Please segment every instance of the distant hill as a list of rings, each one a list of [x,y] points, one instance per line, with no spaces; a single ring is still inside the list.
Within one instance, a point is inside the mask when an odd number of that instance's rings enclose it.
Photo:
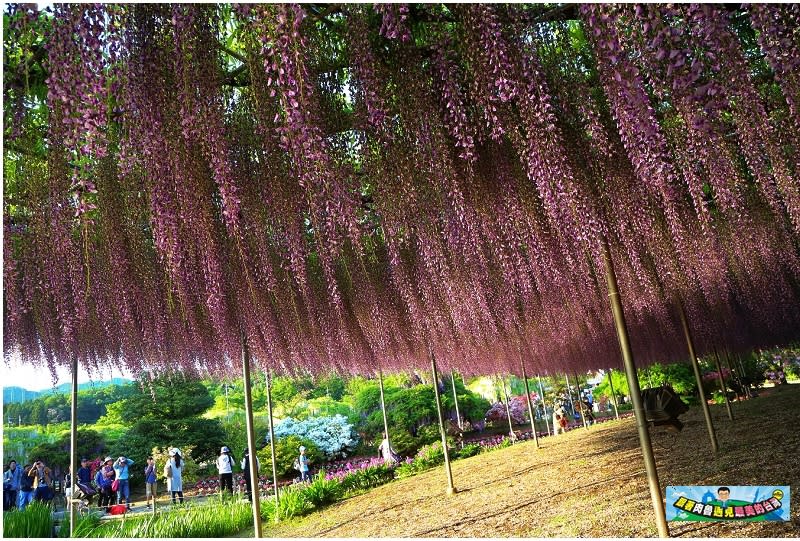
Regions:
[[[17,386],[7,387],[3,387],[3,403],[25,402],[39,397],[45,395],[52,394],[67,393],[71,392],[71,383],[64,383],[50,389],[39,391],[31,391]],[[82,390],[102,388],[112,385],[123,385],[131,382],[133,380],[116,377],[109,380],[81,383],[78,385],[78,389]]]
[[[3,403],[22,402],[35,399],[43,393],[40,391],[31,391],[17,386],[3,387]]]

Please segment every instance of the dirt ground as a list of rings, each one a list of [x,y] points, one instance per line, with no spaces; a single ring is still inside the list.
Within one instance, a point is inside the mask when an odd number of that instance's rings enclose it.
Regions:
[[[445,496],[446,479],[442,467],[405,480],[396,481],[291,522],[265,525],[264,535],[272,537],[656,537],[657,533],[634,418],[574,430],[557,437],[541,438],[538,451],[533,440],[452,463],[457,495]],[[701,408],[696,406],[680,418],[686,423],[682,432],[676,435],[658,427],[651,431],[663,498],[666,485],[791,485],[792,522],[728,523],[669,522],[672,537],[800,537],[800,460],[800,384],[766,390],[759,398],[732,404],[735,420],[729,420],[724,406],[710,407],[720,446],[717,456],[713,455]]]

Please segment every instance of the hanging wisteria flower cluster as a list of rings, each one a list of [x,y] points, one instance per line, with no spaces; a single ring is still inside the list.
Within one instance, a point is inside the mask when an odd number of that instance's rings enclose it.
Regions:
[[[685,306],[700,354],[720,344],[737,351],[796,339],[800,321],[800,59],[797,5],[594,5],[574,6],[475,4],[324,5],[58,4],[38,14],[28,5],[10,4],[5,72],[4,352],[25,362],[64,366],[76,357],[89,368],[113,364],[137,371],[152,367],[218,374],[235,372],[245,342],[261,366],[286,373],[339,371],[357,373],[425,368],[434,354],[441,366],[468,374],[519,373],[522,360],[529,373],[586,370],[620,364],[605,285],[604,246],[608,246],[617,274],[637,362],[665,362],[687,358],[676,307]]]

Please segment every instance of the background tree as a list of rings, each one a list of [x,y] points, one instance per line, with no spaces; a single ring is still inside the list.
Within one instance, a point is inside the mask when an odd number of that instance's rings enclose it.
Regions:
[[[112,450],[116,453],[129,454],[136,460],[143,460],[154,446],[161,447],[193,447],[195,460],[209,460],[217,456],[221,446],[226,444],[221,424],[218,420],[200,417],[215,403],[207,387],[202,382],[173,375],[164,375],[153,380],[140,382],[139,392],[107,407],[107,421],[118,421],[131,426],[124,438],[120,439]]]
[[[56,441],[52,443],[42,443],[32,448],[27,459],[33,460],[40,459],[52,468],[57,467],[65,471],[69,464],[70,438],[69,431],[64,431]],[[106,443],[103,436],[95,430],[87,429],[78,429],[78,455],[93,458],[106,452]]]

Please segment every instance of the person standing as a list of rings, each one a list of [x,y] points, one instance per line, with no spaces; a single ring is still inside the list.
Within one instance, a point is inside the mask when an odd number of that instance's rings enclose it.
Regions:
[[[590,402],[586,397],[581,401],[582,413],[588,425],[592,425],[595,424],[596,420],[593,414],[592,410],[592,406]]]
[[[147,508],[150,510],[155,503],[157,478],[156,474],[155,461],[153,457],[149,456],[147,459],[147,465],[144,469],[144,473],[146,488],[146,496]],[[152,505],[150,504],[152,499]]]
[[[246,488],[246,493],[248,501],[252,501],[252,485],[250,477],[250,467],[249,450],[245,448],[243,457],[241,463],[241,468],[243,472],[243,476],[245,480]],[[256,456],[257,476],[260,469],[260,462]]]
[[[568,422],[567,417],[567,413],[562,403],[557,403],[553,413],[553,420],[554,434],[557,435],[560,433],[565,433]]]
[[[233,469],[235,462],[235,460],[230,450],[227,446],[223,446],[216,462],[219,474],[220,494],[227,489],[231,495],[233,493]]]
[[[184,498],[182,488],[182,473],[185,464],[179,449],[173,447],[169,452],[170,458],[164,469],[164,474],[167,480],[167,491],[171,493],[172,504],[176,504],[176,496],[179,503],[184,503]]]
[[[17,508],[22,512],[28,504],[34,499],[33,478],[26,474],[31,468],[31,464],[26,464],[22,469],[20,483],[20,488],[17,499]]]
[[[129,474],[130,476],[129,467],[130,465],[134,464],[134,461],[123,456],[120,456],[113,466],[117,478],[119,482],[117,492],[116,503],[119,505],[124,498],[128,509],[131,509],[130,497]]]
[[[300,446],[299,448],[300,454],[298,458],[298,462],[300,467],[299,472],[300,470],[301,477],[300,481],[305,482],[310,481],[309,467],[310,461],[306,454],[306,446]]]
[[[112,487],[116,474],[113,465],[113,457],[106,456],[102,467],[98,471],[95,477],[95,481],[98,487],[100,494],[98,501],[98,507],[105,507],[105,511],[109,513],[113,495],[113,491]]]
[[[388,436],[384,432],[384,436],[383,440],[378,448],[379,453],[385,463],[392,463],[397,461],[397,455],[393,449],[391,448]]]
[[[51,489],[52,485],[52,471],[40,460],[36,460],[28,473],[29,476],[33,478],[33,488],[35,493],[34,498],[38,501],[48,502],[53,499],[54,495]]]
[[[11,460],[8,465],[8,470],[5,471],[3,475],[3,510],[8,511],[16,507],[18,495],[20,488],[22,473],[15,460]]]
[[[80,462],[81,466],[78,470],[77,479],[77,485],[86,497],[88,504],[91,505],[91,499],[96,492],[91,483],[91,471],[88,465],[89,462],[87,458],[81,458]]]

